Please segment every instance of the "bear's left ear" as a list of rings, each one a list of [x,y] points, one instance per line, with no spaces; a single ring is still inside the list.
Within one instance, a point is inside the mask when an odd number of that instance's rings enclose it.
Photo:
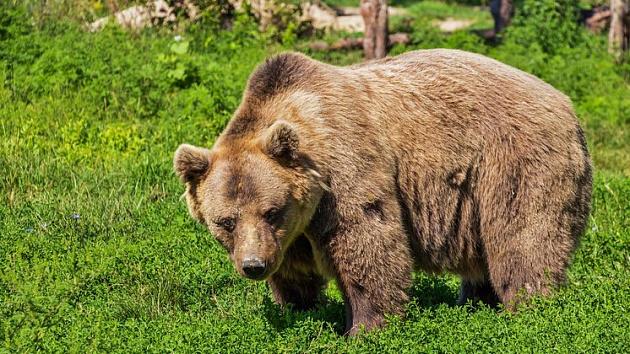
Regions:
[[[288,162],[294,161],[298,159],[299,138],[295,128],[288,122],[283,120],[279,120],[269,127],[262,137],[262,143],[264,151],[272,157],[276,159]]]

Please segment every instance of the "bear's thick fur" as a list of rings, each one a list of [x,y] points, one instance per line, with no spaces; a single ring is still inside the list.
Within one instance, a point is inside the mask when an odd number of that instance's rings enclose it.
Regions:
[[[547,293],[563,281],[569,261],[587,221],[591,195],[591,165],[584,137],[568,98],[538,78],[483,56],[459,50],[421,50],[390,58],[347,67],[330,66],[291,52],[268,59],[252,75],[240,106],[211,151],[183,144],[175,154],[175,169],[187,186],[187,201],[191,215],[207,226],[229,253],[239,273],[253,279],[267,279],[277,302],[307,309],[314,305],[327,278],[335,278],[346,300],[347,332],[354,333],[363,325],[368,328],[382,324],[385,314],[401,314],[408,297],[412,270],[457,273],[462,279],[460,303],[471,299],[514,306],[524,296]]]

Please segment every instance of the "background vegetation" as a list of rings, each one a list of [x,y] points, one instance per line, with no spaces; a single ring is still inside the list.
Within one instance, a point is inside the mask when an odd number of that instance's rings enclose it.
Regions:
[[[312,52],[305,48],[314,37],[300,38],[292,28],[260,33],[251,17],[238,14],[230,30],[220,30],[216,17],[209,13],[196,24],[131,33],[109,25],[100,33],[87,33],[77,20],[100,12],[99,2],[86,2],[87,12],[61,7],[41,8],[30,3],[0,5],[0,352],[38,351],[190,351],[353,352],[357,351],[448,352],[627,352],[630,348],[630,71],[628,60],[617,65],[606,52],[606,38],[589,34],[577,25],[569,1],[525,0],[499,45],[489,45],[467,30],[444,35],[430,25],[430,19],[442,16],[473,17],[486,22],[490,17],[472,6],[485,1],[394,1],[410,11],[408,18],[392,18],[391,26],[412,32],[412,44],[393,48],[391,55],[414,49],[439,47],[458,48],[485,54],[539,76],[570,96],[585,129],[595,166],[593,210],[587,232],[570,268],[568,285],[550,299],[538,299],[514,315],[482,307],[454,306],[459,281],[453,276],[416,274],[407,318],[392,318],[389,327],[354,339],[343,338],[343,302],[333,284],[327,291],[328,302],[313,312],[284,311],[273,304],[265,284],[241,279],[213,237],[191,220],[180,197],[182,189],[172,171],[172,153],[182,141],[209,146],[227,122],[240,99],[248,74],[267,55],[294,48],[336,65],[360,61],[360,51]],[[337,34],[315,34],[328,41]]]

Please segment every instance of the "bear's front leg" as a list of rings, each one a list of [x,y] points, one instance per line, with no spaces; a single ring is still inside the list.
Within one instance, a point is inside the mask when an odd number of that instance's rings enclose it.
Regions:
[[[306,310],[313,309],[319,300],[322,290],[325,284],[323,277],[318,274],[316,270],[316,266],[310,244],[304,236],[300,236],[291,247],[287,249],[283,263],[280,269],[268,279],[268,283],[273,293],[275,302],[283,306],[289,304],[298,310]]]
[[[413,262],[408,239],[399,219],[398,205],[394,202],[387,206],[385,201],[376,201],[364,206],[359,212],[345,214],[359,219],[341,221],[339,230],[330,235],[324,248],[327,252],[346,302],[346,334],[353,335],[362,329],[368,330],[382,325],[386,314],[402,314],[408,298],[407,291],[411,284],[411,275]]]
[[[320,297],[324,282],[322,278],[315,275],[299,274],[298,276],[286,277],[280,274],[274,274],[268,281],[273,293],[275,302],[281,306],[290,305],[295,309],[301,311],[313,309],[317,304]]]

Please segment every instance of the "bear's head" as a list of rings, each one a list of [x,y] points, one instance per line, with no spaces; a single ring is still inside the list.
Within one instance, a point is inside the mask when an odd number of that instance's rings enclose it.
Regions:
[[[277,120],[254,136],[226,139],[222,135],[211,150],[184,144],[177,149],[174,159],[174,169],[186,186],[186,198],[190,214],[207,227],[228,252],[237,272],[248,278],[258,280],[266,279],[280,268],[286,250],[297,237],[302,234],[312,218],[325,188],[319,173],[314,170],[305,154],[300,152],[300,138],[295,125],[283,120]]]

